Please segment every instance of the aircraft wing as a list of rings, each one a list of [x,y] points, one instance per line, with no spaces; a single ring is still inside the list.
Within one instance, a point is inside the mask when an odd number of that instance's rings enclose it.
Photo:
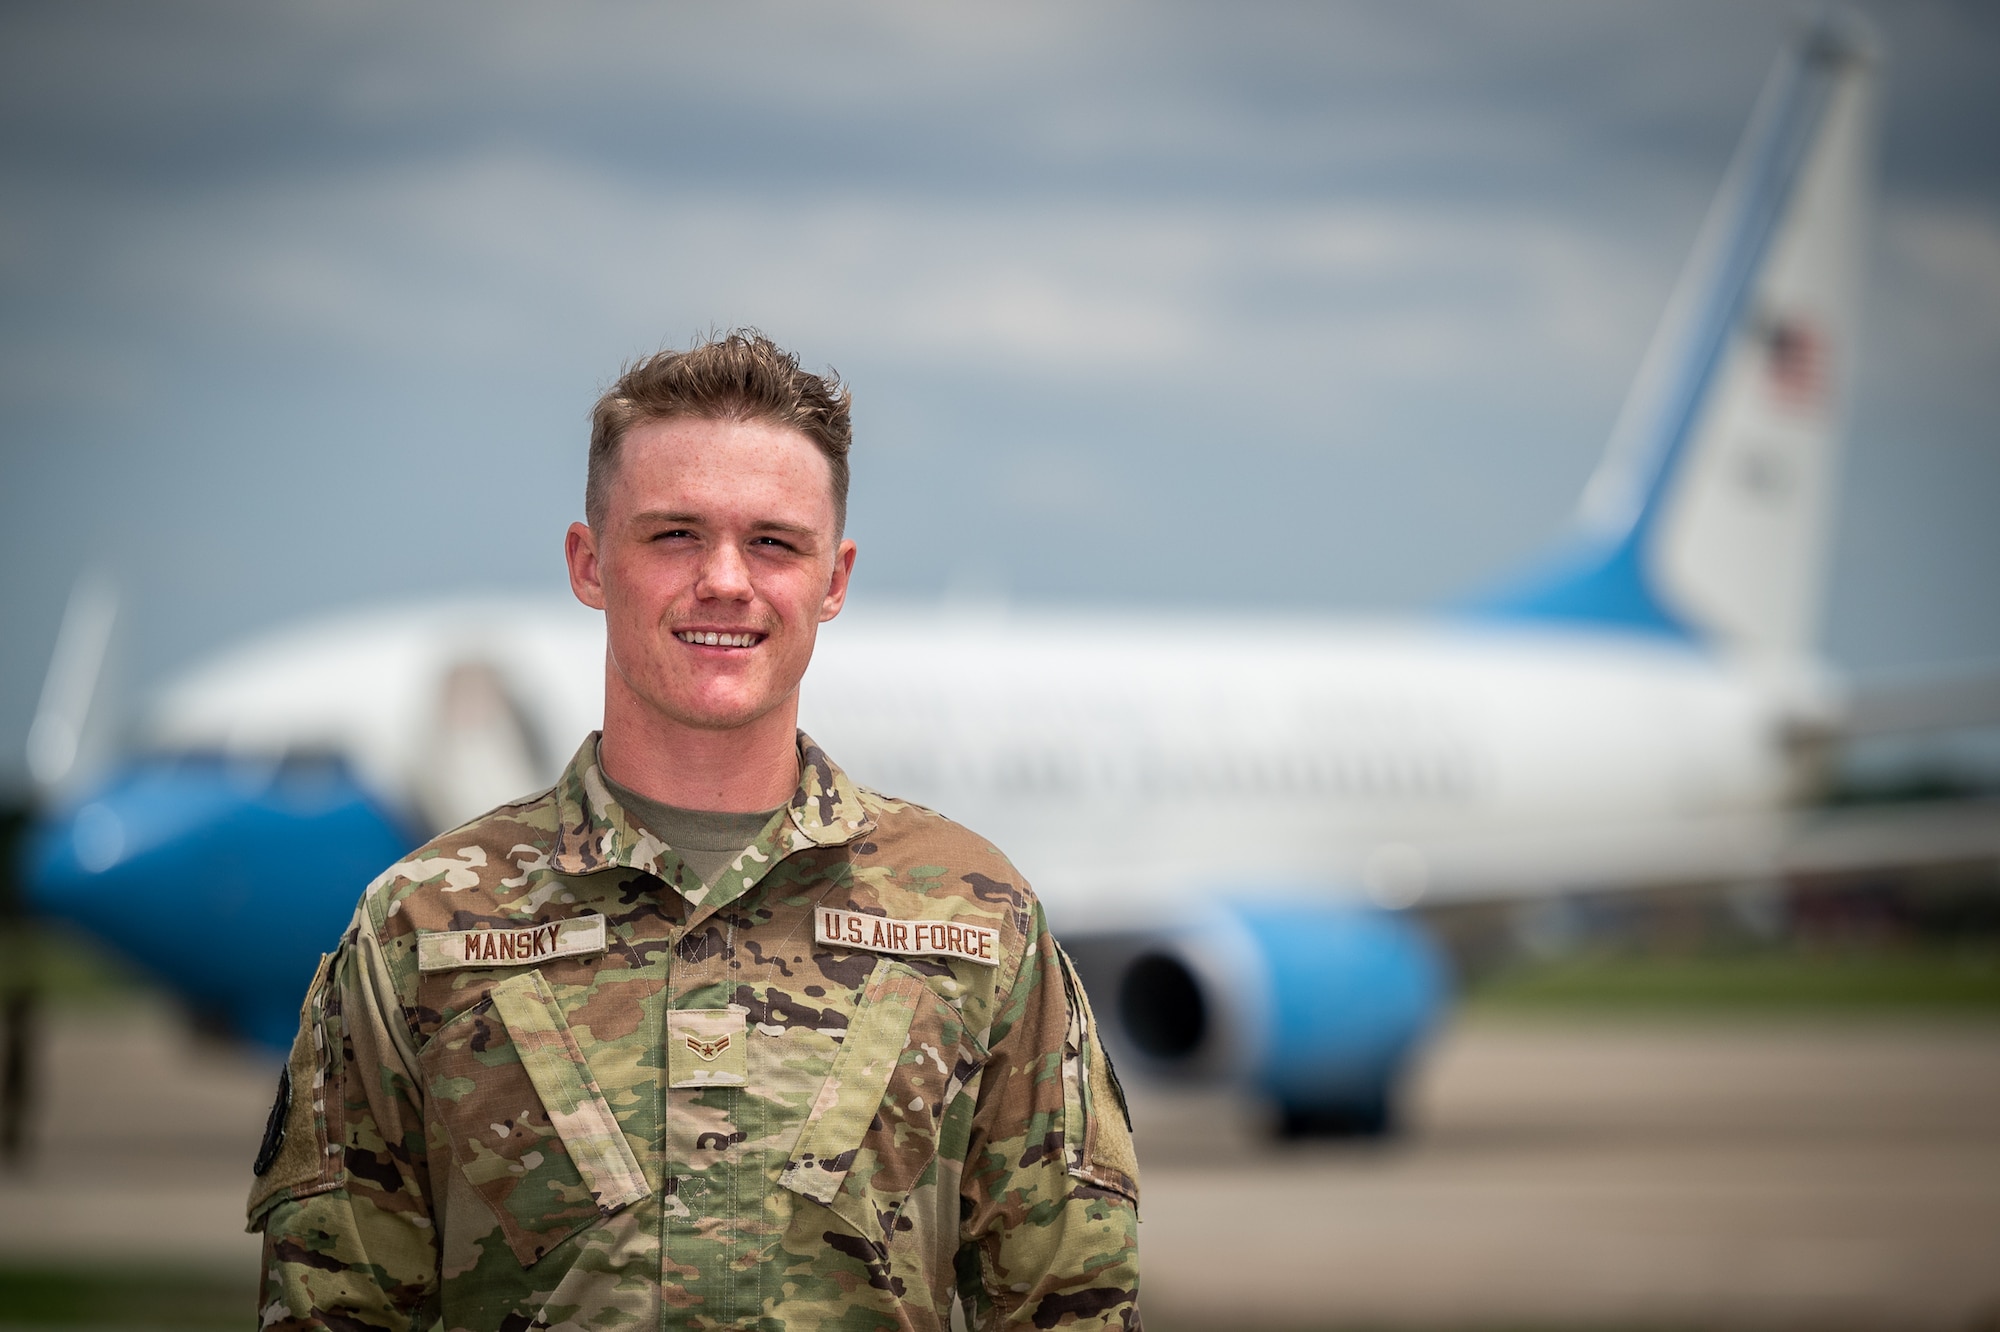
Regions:
[[[1796,817],[1773,868],[1786,877],[1914,868],[2000,858],[2000,796],[1974,799],[1829,808],[1805,811]]]
[[[1728,814],[1572,828],[1512,829],[1493,835],[1396,846],[1364,859],[1354,881],[1381,905],[1434,907],[1548,897],[1572,893],[1656,890],[1919,868],[2000,859],[2000,797]]]
[[[1851,737],[2000,725],[2000,672],[1985,671],[1908,678],[1856,686],[1852,691],[1842,732]]]

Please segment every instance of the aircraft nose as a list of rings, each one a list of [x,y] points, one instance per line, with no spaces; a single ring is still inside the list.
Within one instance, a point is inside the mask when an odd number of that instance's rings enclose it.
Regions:
[[[363,886],[416,842],[334,759],[254,764],[196,756],[135,760],[41,825],[31,843],[27,876],[31,903],[38,912],[78,925],[187,997],[205,1015],[265,1044],[288,1045],[300,997],[321,952],[335,947]]]

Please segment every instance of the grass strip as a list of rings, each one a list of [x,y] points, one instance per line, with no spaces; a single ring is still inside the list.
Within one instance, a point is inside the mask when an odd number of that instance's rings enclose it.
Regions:
[[[1476,984],[1467,995],[1468,1006],[1475,1012],[1666,1012],[1857,1015],[1871,1012],[1952,1015],[2000,1015],[2000,947],[1989,945],[1952,950],[1851,953],[1785,952],[1681,956],[1586,955],[1514,967]]]
[[[0,1266],[0,1327],[118,1329],[122,1332],[205,1332],[254,1326],[257,1282],[254,1274],[122,1265],[113,1269],[52,1266]]]

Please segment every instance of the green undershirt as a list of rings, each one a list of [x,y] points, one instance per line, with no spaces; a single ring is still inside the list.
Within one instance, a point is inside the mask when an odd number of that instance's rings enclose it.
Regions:
[[[712,885],[721,872],[760,836],[773,819],[783,812],[784,805],[767,811],[745,813],[692,810],[668,805],[648,798],[606,777],[604,782],[620,805],[646,830],[667,844],[705,885]]]

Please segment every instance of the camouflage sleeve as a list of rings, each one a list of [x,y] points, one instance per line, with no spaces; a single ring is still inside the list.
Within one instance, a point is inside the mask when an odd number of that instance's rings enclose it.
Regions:
[[[999,1008],[974,1120],[963,1184],[961,1241],[957,1269],[961,1298],[976,1329],[1026,1322],[1038,1328],[1138,1328],[1137,1167],[1121,1090],[1098,1042],[1086,996],[1035,905],[1024,961]]]
[[[338,951],[325,961],[308,995],[287,1075],[292,1103],[281,1093],[249,1203],[250,1227],[264,1232],[260,1326],[264,1331],[300,1329],[402,1329],[427,1326],[435,1319],[440,1259],[432,1219],[421,1088],[411,1035],[366,902]]]

